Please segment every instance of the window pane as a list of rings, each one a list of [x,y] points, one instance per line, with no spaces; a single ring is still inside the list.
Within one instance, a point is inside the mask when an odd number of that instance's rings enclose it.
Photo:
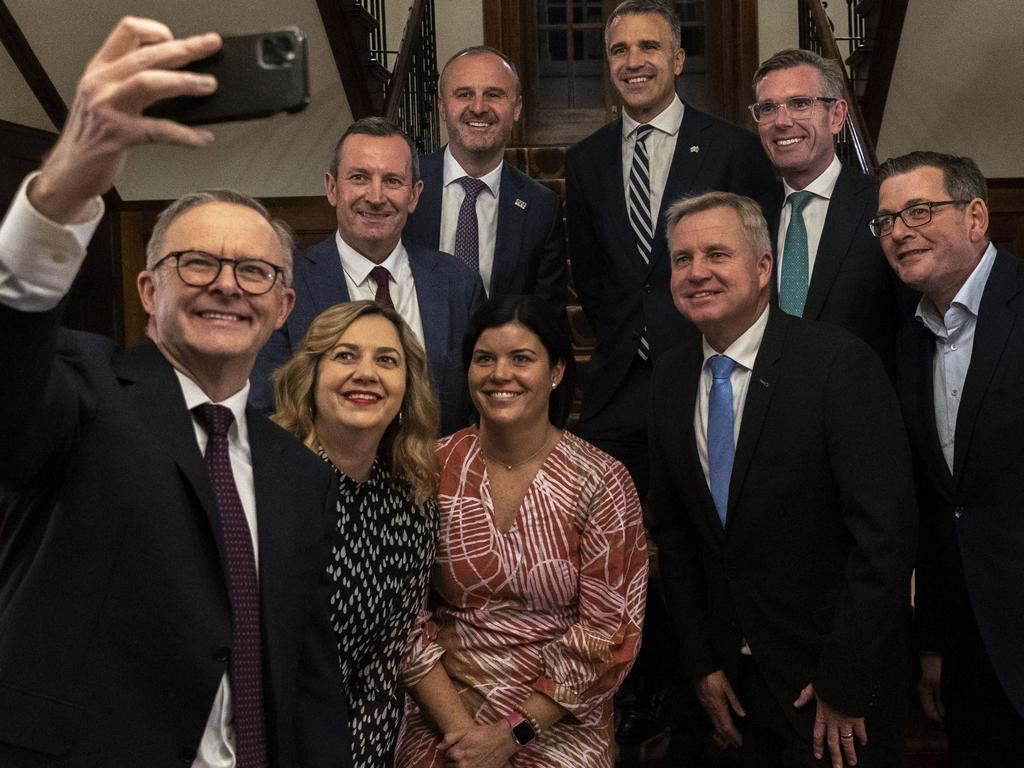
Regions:
[[[706,54],[706,41],[705,28],[701,27],[683,27],[681,30],[681,44],[687,56],[687,67],[691,62],[691,58],[698,57],[703,58]]]
[[[602,4],[601,0],[573,0],[573,22],[577,24],[588,22],[595,22],[600,23],[602,20]]]
[[[567,20],[566,15],[566,0],[537,0],[538,20],[539,24],[565,24]]]
[[[704,0],[677,0],[676,5],[677,12],[682,22],[700,22],[704,21],[705,15],[705,4]]]

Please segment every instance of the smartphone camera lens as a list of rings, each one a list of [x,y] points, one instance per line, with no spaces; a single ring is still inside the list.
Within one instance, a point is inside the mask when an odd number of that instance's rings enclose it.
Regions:
[[[263,66],[271,69],[287,67],[296,59],[296,47],[295,42],[289,34],[270,34],[261,38],[259,47],[260,61]]]

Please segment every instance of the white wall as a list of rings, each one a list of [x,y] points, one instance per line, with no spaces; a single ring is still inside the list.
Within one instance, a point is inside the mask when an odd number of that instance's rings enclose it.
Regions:
[[[1021,127],[1024,120],[1024,4],[1018,0],[979,0],[970,4],[957,0],[910,0],[879,141],[878,156],[882,159],[917,149],[928,149],[972,156],[988,177],[1024,177],[1024,140]]]

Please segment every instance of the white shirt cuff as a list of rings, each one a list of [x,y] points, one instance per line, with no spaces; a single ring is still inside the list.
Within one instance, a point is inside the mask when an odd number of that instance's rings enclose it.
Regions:
[[[94,215],[84,223],[61,225],[50,220],[34,209],[26,194],[27,187],[37,175],[38,171],[29,175],[22,183],[0,226],[0,303],[19,311],[40,312],[54,308],[68,292],[85,258],[87,245],[99,224],[104,212],[103,200],[98,197],[93,201]]]

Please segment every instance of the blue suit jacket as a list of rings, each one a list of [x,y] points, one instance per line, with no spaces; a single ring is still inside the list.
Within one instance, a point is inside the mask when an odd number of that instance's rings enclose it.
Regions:
[[[879,355],[891,375],[895,373],[896,339],[900,324],[911,312],[907,311],[914,302],[887,263],[878,239],[871,234],[867,223],[877,213],[878,183],[876,179],[843,166],[830,200],[809,284],[803,317],[839,325],[868,343]],[[777,246],[783,195],[778,193],[764,205],[774,252]],[[773,274],[772,297],[777,299],[777,275]]]
[[[622,170],[632,159],[622,157],[622,119],[610,123],[568,150],[566,203],[570,253],[574,284],[583,309],[594,329],[597,343],[587,376],[583,397],[583,419],[589,418],[600,411],[617,389],[635,357],[642,328],[646,327],[652,362],[693,329],[675,308],[669,292],[670,269],[664,220],[665,209],[682,196],[716,190],[736,192],[761,200],[779,186],[756,135],[686,105],[659,213],[650,264],[645,264],[637,252],[633,233],[627,219]],[[636,410],[641,421],[642,403]]]
[[[231,621],[221,533],[214,492],[177,379],[170,364],[151,342],[120,353],[109,339],[59,329],[61,308],[31,314],[0,308],[0,541],[0,764],[8,768],[48,765],[78,768],[100,765],[164,766],[192,761],[230,655]],[[321,574],[329,555],[324,538],[333,526],[337,489],[323,463],[291,436],[250,409],[247,413],[258,527],[265,693],[271,764],[285,768],[350,766],[346,710]]]
[[[556,194],[506,162],[503,166],[502,172],[493,269],[487,293],[490,298],[519,294],[535,294],[551,302],[559,313],[564,312],[566,268],[565,238],[561,202]],[[420,157],[421,175],[424,185],[417,208],[409,217],[403,235],[406,240],[412,240],[434,249],[439,247],[443,186],[443,170],[444,148]]]
[[[462,340],[469,319],[485,298],[479,276],[452,256],[411,243],[406,243],[420,311],[431,380],[441,402],[441,434],[448,434],[467,425],[472,409],[468,395],[461,351]],[[296,256],[293,285],[296,292],[295,307],[284,326],[274,333],[258,356],[252,375],[251,402],[259,409],[269,413],[274,407],[271,377],[274,370],[287,361],[304,337],[311,322],[319,313],[336,304],[350,300],[334,235]]]
[[[982,296],[975,333],[973,350],[956,421],[953,473],[946,466],[935,428],[932,363],[935,350],[934,336],[919,321],[909,319],[899,334],[899,393],[914,455],[921,520],[916,587],[916,620],[919,650],[943,655],[943,682],[949,680],[958,663],[956,651],[961,635],[963,616],[969,601],[995,673],[1018,713],[1024,716],[1024,656],[1020,653],[1024,631],[1024,603],[1019,590],[1024,581],[1024,421],[1024,265],[1010,253],[999,251]]]

